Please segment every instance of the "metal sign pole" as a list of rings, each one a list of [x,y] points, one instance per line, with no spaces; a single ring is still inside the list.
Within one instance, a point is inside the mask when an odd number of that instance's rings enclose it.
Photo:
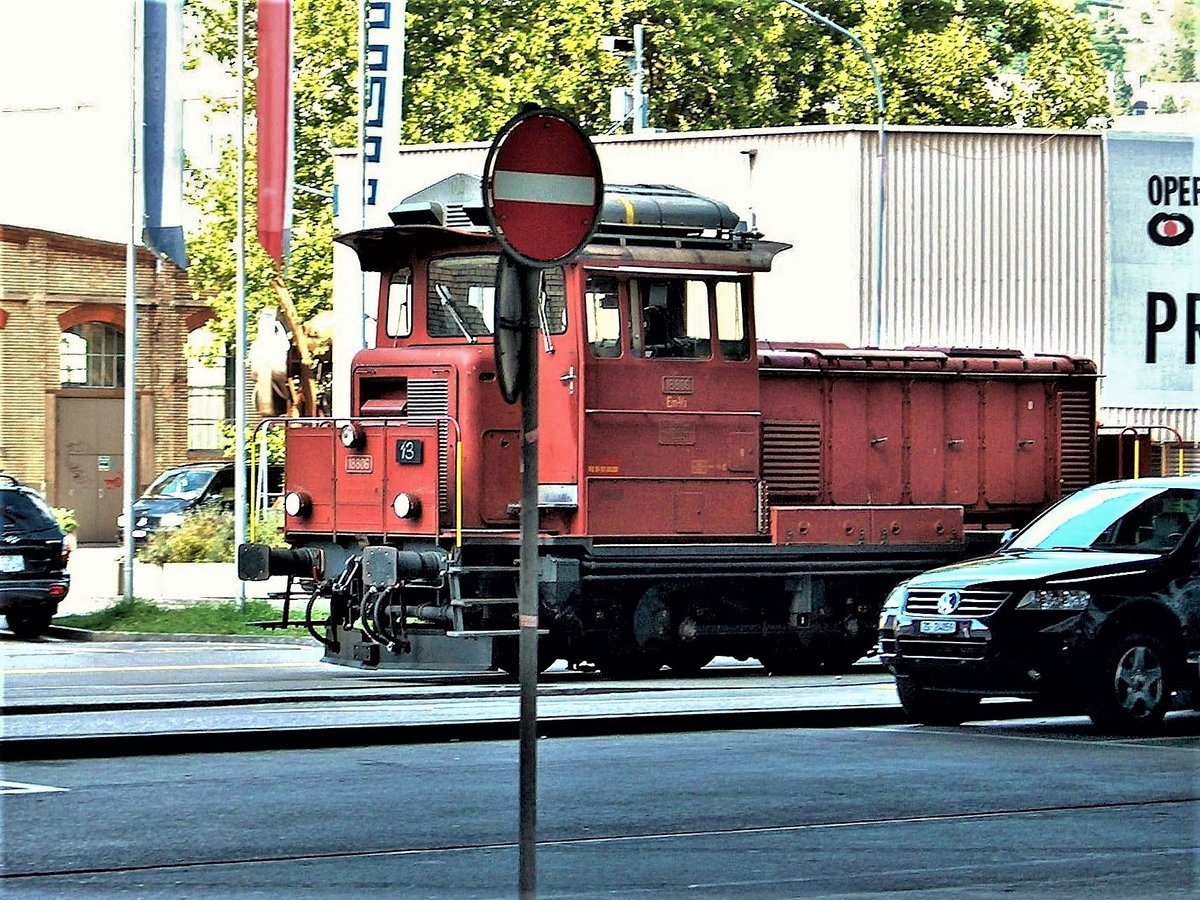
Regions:
[[[519,736],[519,896],[523,899],[536,897],[537,712],[538,646],[538,575],[539,563],[538,540],[539,521],[538,502],[538,398],[537,291],[540,280],[540,271],[521,266],[523,342],[520,387],[522,401],[522,487],[520,511],[520,586],[518,607],[520,707]]]
[[[500,312],[496,341],[496,357],[502,397],[511,403],[515,394],[522,398],[519,604],[518,608],[520,707],[519,738],[519,897],[532,899],[536,894],[537,712],[539,575],[538,444],[538,331],[541,269],[562,264],[575,257],[596,231],[604,194],[600,162],[591,141],[574,122],[558,112],[530,105],[503,127],[493,143],[485,165],[483,199],[488,222],[510,261],[498,267],[496,294]],[[520,297],[520,372],[511,376],[512,332],[504,321],[513,294],[512,283],[516,280]]]

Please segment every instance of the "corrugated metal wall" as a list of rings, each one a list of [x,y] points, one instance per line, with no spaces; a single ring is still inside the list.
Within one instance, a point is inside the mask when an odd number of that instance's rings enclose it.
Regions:
[[[895,132],[889,141],[886,273],[881,335],[883,345],[928,344],[1013,347],[1029,351],[1060,352],[1100,359],[1105,262],[1101,135],[1097,133],[920,130]],[[874,301],[864,294],[861,340],[871,341]],[[874,153],[874,135],[863,150]]]

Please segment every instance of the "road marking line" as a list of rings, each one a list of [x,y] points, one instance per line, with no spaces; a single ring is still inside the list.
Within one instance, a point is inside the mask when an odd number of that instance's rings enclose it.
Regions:
[[[912,723],[906,725],[861,727],[853,729],[860,731],[885,731],[895,733],[934,735],[960,735],[972,738],[983,738],[1033,742],[1058,743],[1076,745],[1084,744],[1156,750],[1179,750],[1189,752],[1200,752],[1200,746],[1181,746],[1150,742],[1176,739],[1195,740],[1192,735],[1161,735],[1139,739],[1131,738],[1110,738],[1097,734],[1080,734],[1077,738],[1006,734],[983,730],[994,726],[932,727]],[[1003,724],[1010,726],[1016,722],[1010,721]]]
[[[18,782],[0,781],[0,794],[27,794],[61,792],[69,792],[67,788]]]
[[[50,675],[54,674],[73,675],[88,673],[144,672],[168,671],[258,669],[311,668],[313,663],[308,662],[292,662],[288,663],[248,663],[226,664],[192,664],[129,666],[25,669],[1,670],[4,676],[23,675]]]

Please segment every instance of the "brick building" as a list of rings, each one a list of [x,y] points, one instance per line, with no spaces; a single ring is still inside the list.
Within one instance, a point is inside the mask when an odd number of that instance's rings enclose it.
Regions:
[[[44,491],[52,504],[75,509],[83,542],[116,539],[115,521],[121,510],[123,489],[126,245],[0,224],[0,469]],[[140,248],[137,258],[136,292],[138,308],[137,392],[140,429],[138,459],[139,492],[161,469],[192,459],[218,457],[214,440],[196,440],[194,391],[189,410],[189,364],[184,350],[189,339],[212,315],[206,306],[193,299],[185,272]],[[189,412],[194,422],[189,438]]]

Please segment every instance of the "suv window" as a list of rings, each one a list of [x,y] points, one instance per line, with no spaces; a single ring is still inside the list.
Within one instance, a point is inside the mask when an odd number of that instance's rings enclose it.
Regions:
[[[35,494],[19,490],[0,490],[0,522],[5,533],[40,531],[57,528],[57,522],[52,512],[42,499]]]

